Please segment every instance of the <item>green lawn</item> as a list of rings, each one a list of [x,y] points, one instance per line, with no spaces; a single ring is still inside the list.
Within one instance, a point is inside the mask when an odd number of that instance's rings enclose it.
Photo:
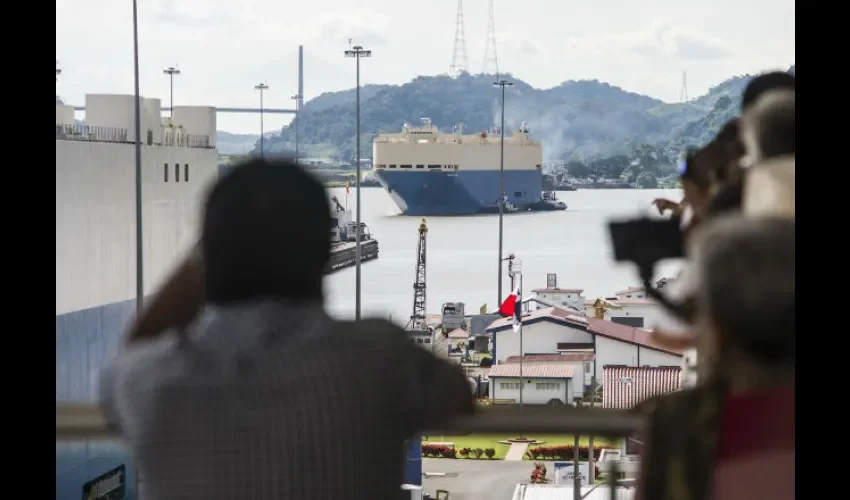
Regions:
[[[461,436],[439,435],[423,436],[423,442],[433,443],[438,442],[451,442],[458,451],[463,448],[479,449],[493,448],[497,451],[493,459],[503,459],[510,445],[498,442],[517,437],[512,436],[489,434],[472,434]],[[545,443],[535,446],[561,446],[574,444],[574,435],[544,435],[530,434],[524,437],[545,441]],[[594,446],[618,446],[617,441],[608,440],[597,437],[594,441]],[[588,446],[588,437],[580,437],[580,446]]]

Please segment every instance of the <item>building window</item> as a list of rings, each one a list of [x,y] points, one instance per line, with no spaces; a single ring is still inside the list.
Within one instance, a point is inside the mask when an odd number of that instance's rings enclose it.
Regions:
[[[514,192],[514,196],[517,197],[522,197],[522,192],[518,191],[516,192]]]
[[[427,168],[432,169],[439,169],[443,167],[440,165],[435,165],[431,164],[427,166],[429,167]]]
[[[169,171],[169,167],[167,163],[165,163],[164,166],[164,182],[168,182],[168,180],[169,174],[168,176]]]
[[[180,166],[179,164],[175,164],[175,182],[179,182],[180,176],[180,169],[179,171]]]
[[[424,167],[424,165],[416,165],[416,168],[419,169],[423,169]]]
[[[187,182],[189,181],[189,164],[185,164],[184,167],[184,181]]]
[[[519,383],[513,382],[501,382],[500,385],[500,389],[507,390],[519,390]]]
[[[541,383],[536,383],[536,389],[539,390],[559,390],[561,385],[560,383],[550,382],[545,382]]]
[[[397,167],[396,166],[395,164],[391,164],[390,163],[389,168],[393,169]]]
[[[399,166],[401,167],[399,168],[408,169],[412,168],[412,165],[406,165],[403,164]]]

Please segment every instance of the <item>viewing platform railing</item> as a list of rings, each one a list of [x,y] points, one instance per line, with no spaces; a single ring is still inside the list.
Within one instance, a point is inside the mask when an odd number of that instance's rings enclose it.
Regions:
[[[424,431],[422,435],[505,434],[521,433],[557,434],[590,435],[609,438],[620,438],[634,435],[642,421],[638,414],[623,411],[595,408],[577,408],[562,406],[554,407],[517,409],[500,407],[480,408],[474,416],[452,419],[440,428]],[[95,404],[56,403],[56,442],[104,440],[113,440],[119,437],[108,425],[99,407]],[[617,461],[606,462],[609,479],[599,483],[599,487],[604,486],[609,487],[611,499],[617,499],[619,487],[610,488],[610,484],[621,486],[632,485],[629,481],[620,481],[620,471]]]
[[[127,128],[103,127],[78,123],[76,124],[56,124],[56,140],[116,143],[135,144],[135,137],[129,137]],[[147,146],[180,147],[185,148],[208,149],[213,148],[209,135],[201,134],[184,134],[164,133],[161,142],[154,142],[153,132],[149,130],[142,134],[142,143]]]

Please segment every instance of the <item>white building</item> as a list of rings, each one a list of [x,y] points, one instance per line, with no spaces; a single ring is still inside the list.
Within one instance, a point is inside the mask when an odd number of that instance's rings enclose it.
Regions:
[[[555,306],[563,306],[580,311],[584,310],[584,304],[585,300],[582,289],[561,289],[554,285],[552,287],[532,289],[532,297],[538,297],[543,299]]]
[[[520,388],[522,384],[522,400],[523,404],[538,405],[567,404],[572,402],[574,395],[572,379],[574,375],[574,370],[572,364],[550,363],[534,363],[530,364],[510,363],[504,363],[490,368],[489,376],[489,390],[491,399],[511,399],[518,403],[520,399]]]
[[[523,352],[519,353],[519,334],[513,331],[511,319],[500,319],[492,323],[487,330],[492,339],[493,358],[497,363],[504,363],[509,356],[527,355],[558,354],[578,350],[588,350],[595,354],[593,372],[598,384],[602,379],[602,367],[608,365],[641,366],[680,366],[683,354],[658,345],[651,340],[650,331],[574,314],[555,308],[547,308],[523,315]]]
[[[573,375],[571,383],[573,384],[573,393],[576,397],[580,397],[590,386],[595,357],[592,351],[585,352],[573,352],[561,354],[551,355],[511,356],[506,359],[504,364],[512,364],[519,363],[522,359],[523,368],[532,365],[556,365],[561,364],[571,366]]]

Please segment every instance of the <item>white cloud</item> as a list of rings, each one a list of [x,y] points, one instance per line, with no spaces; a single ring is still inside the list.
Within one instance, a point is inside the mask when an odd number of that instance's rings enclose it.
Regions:
[[[600,35],[581,38],[571,38],[567,40],[567,51],[598,56],[631,56],[646,59],[652,59],[661,57],[676,58],[683,60],[708,59],[718,59],[732,55],[732,48],[724,41],[704,34],[695,29],[681,26],[662,18],[657,19],[648,26],[635,31],[629,32]]]

